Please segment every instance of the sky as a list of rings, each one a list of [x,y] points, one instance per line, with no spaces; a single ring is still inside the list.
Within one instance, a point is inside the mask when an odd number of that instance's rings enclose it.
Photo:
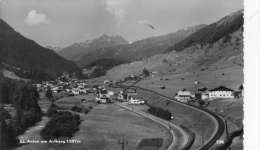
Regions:
[[[10,25],[18,32],[44,46],[51,46],[64,47],[75,43],[93,39],[103,34],[114,35],[120,35],[130,42],[153,36],[161,35],[174,32],[181,29],[200,24],[208,24],[214,22],[228,14],[243,8],[243,0],[0,0],[0,17]],[[147,26],[151,24],[154,28]]]

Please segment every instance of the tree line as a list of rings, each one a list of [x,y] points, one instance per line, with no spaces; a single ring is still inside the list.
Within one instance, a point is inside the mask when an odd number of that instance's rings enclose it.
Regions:
[[[151,114],[166,120],[171,120],[171,116],[172,116],[171,112],[170,112],[167,110],[161,109],[163,108],[153,106],[149,106],[148,112]]]
[[[31,84],[20,81],[16,81],[0,77],[0,117],[0,148],[4,150],[5,149],[9,149],[18,145],[17,136],[23,133],[28,127],[33,126],[37,122],[41,120],[42,114],[41,110],[38,104],[39,94],[36,88]],[[7,104],[11,105],[14,109],[14,115],[10,115],[8,111],[3,107]]]

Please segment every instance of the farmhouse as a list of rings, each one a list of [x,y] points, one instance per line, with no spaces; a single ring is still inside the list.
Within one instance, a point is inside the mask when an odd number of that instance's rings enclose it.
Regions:
[[[175,97],[176,100],[182,102],[186,103],[192,99],[192,95],[190,91],[178,91],[177,95]]]
[[[233,91],[233,90],[223,86],[220,86],[211,90],[209,90],[209,99],[213,100],[211,99],[222,98],[234,98]]]
[[[142,100],[140,100],[130,96],[129,98],[129,102],[128,100],[129,104],[138,104],[138,105],[146,103]]]

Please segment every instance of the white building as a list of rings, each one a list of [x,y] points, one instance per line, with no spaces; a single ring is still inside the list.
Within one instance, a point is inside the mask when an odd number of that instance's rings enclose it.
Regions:
[[[227,88],[223,86],[221,86],[214,89],[210,90],[209,91],[209,99],[214,100],[212,99],[223,98],[234,98],[233,91],[232,89]]]
[[[175,97],[176,100],[182,102],[186,103],[191,100],[193,96],[190,91],[178,91],[177,95]]]
[[[133,97],[130,97],[128,102],[130,103],[128,104],[137,104],[138,105],[146,103],[142,100],[139,100]]]

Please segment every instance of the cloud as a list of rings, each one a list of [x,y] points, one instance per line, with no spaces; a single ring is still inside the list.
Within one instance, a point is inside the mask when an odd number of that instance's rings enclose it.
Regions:
[[[120,24],[124,20],[127,13],[127,12],[126,8],[127,9],[132,0],[105,0],[105,9],[113,15],[118,19],[118,23]]]
[[[25,23],[27,23],[29,25],[34,25],[45,24],[49,24],[50,22],[50,20],[48,19],[46,14],[38,12],[35,10],[31,10],[27,15],[25,19]]]
[[[153,24],[149,21],[147,20],[140,20],[136,22],[139,24],[143,24],[141,25],[148,24]]]

